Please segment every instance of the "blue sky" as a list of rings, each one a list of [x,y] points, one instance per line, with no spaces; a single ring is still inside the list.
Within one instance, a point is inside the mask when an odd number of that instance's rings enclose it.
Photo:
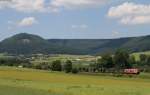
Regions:
[[[126,37],[146,35],[150,35],[150,1],[148,0],[75,0],[21,0],[7,0],[5,1],[0,1],[0,41],[15,34],[22,33],[26,33],[35,34],[47,39],[96,39],[113,38]]]

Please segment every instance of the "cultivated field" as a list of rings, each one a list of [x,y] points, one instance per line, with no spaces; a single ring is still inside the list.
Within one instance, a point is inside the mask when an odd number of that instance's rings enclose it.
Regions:
[[[4,67],[0,67],[0,95],[150,95],[150,74],[142,74],[139,76],[133,78],[123,77],[124,78],[107,76],[95,75],[91,75],[79,74],[75,75],[71,74],[67,74],[58,72],[52,72],[29,69],[16,68]]]

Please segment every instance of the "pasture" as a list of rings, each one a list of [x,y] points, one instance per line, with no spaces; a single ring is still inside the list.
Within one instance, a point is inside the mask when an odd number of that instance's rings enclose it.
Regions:
[[[125,77],[116,77],[108,76],[96,75],[76,74],[78,75],[70,74],[66,74],[62,72],[55,72],[38,70],[9,67],[0,67],[0,95],[150,95],[150,74],[142,74],[139,76],[131,78]]]
[[[136,60],[139,61],[140,60],[140,56],[141,54],[150,55],[150,51],[146,51],[144,52],[140,52],[134,53],[131,55],[135,56]]]

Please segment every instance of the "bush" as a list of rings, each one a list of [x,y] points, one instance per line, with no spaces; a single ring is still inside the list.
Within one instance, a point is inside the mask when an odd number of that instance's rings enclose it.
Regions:
[[[3,57],[5,58],[0,58],[0,65],[5,66],[14,66],[27,65],[31,65],[30,61],[26,59],[22,59],[18,57]]]
[[[39,63],[41,64],[37,64],[35,67],[35,69],[48,70],[50,69],[50,65],[47,63]]]
[[[73,74],[76,74],[80,71],[76,68],[73,68],[72,71]]]
[[[51,67],[52,71],[61,71],[62,69],[62,65],[60,60],[55,60],[57,61],[53,61]]]

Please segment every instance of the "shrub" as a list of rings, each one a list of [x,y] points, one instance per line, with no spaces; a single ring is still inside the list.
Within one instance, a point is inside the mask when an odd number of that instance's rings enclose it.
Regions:
[[[52,71],[61,71],[62,69],[62,65],[60,60],[55,60],[57,61],[53,61],[51,67]]]
[[[80,71],[76,68],[73,68],[72,71],[73,74],[76,74]]]

